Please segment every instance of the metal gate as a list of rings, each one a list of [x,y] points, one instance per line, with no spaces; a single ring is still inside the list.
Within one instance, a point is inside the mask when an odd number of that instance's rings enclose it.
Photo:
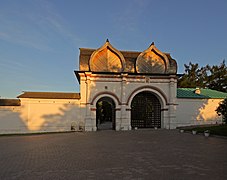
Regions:
[[[137,94],[133,99],[131,105],[131,125],[134,129],[136,127],[141,128],[155,128],[153,127],[161,128],[161,106],[160,102],[156,96],[149,92],[145,91]]]

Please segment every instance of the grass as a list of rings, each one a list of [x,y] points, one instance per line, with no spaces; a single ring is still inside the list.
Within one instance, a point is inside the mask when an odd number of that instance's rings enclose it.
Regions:
[[[185,131],[189,131],[191,132],[192,130],[196,130],[198,134],[199,133],[204,133],[204,131],[209,130],[211,135],[214,135],[227,136],[227,124],[222,124],[224,125],[215,125],[199,126],[193,126],[185,127],[181,127],[178,129],[183,129]]]

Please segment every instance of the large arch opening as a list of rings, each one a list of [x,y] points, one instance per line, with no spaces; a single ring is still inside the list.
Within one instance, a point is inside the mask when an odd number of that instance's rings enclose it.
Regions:
[[[106,130],[111,129],[115,130],[115,104],[113,99],[109,97],[103,97],[99,99],[96,104],[96,122],[97,130]]]
[[[153,128],[158,127],[156,128],[161,128],[161,104],[158,98],[152,93],[148,91],[143,91],[134,96],[134,97],[131,103],[131,124],[132,128]]]

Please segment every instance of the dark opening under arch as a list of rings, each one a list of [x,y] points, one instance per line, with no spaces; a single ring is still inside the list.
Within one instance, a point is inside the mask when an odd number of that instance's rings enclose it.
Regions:
[[[138,127],[139,128],[155,128],[153,127],[161,128],[161,105],[159,99],[152,93],[148,91],[144,91],[139,93],[133,98],[131,105],[131,124],[132,128]]]
[[[115,104],[112,98],[108,97],[101,97],[96,104],[96,125],[98,130],[104,130],[111,129],[115,130]]]

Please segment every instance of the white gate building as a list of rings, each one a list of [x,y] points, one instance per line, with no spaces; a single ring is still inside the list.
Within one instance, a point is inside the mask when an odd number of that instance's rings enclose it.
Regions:
[[[176,75],[177,71],[177,64],[175,60],[171,58],[170,54],[164,53],[157,49],[153,42],[147,49],[142,52],[119,51],[112,46],[107,39],[105,44],[97,50],[80,48],[80,67],[79,71],[74,71],[80,83],[80,88],[81,96],[80,103],[84,105],[85,111],[85,130],[90,131],[105,128],[111,128],[117,130],[130,130],[133,128],[167,128],[167,129],[176,127],[176,97],[177,79]]]

